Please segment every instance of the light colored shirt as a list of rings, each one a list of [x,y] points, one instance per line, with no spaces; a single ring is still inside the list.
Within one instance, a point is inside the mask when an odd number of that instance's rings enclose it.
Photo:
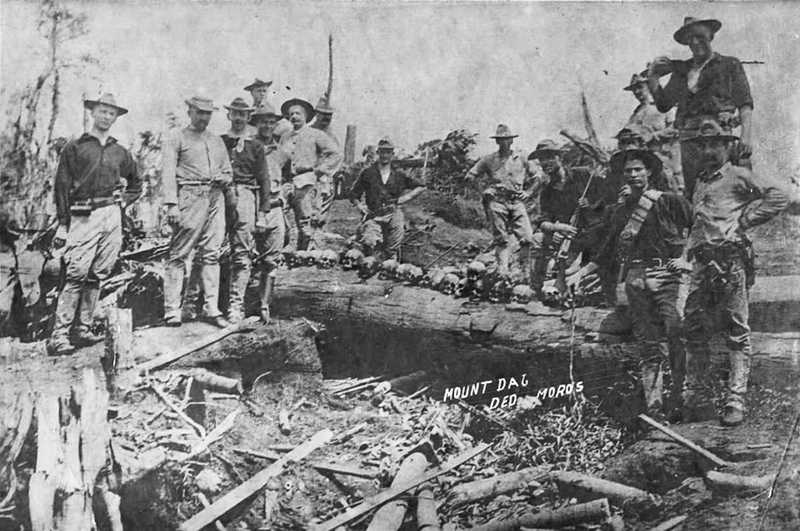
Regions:
[[[334,141],[324,132],[306,125],[297,131],[293,129],[282,136],[280,143],[280,151],[286,156],[286,162],[291,163],[290,172],[297,187],[315,183],[316,178],[312,179],[313,175],[305,175],[313,172],[320,178],[330,178],[342,161],[342,155]]]
[[[710,176],[701,175],[696,182],[693,198],[694,219],[688,242],[689,249],[705,244],[717,245],[726,242],[739,242],[743,231],[749,228],[766,222],[785,209],[788,204],[788,198],[777,183],[757,176],[746,168],[727,163]]]
[[[218,181],[226,184],[232,182],[232,169],[226,147],[221,137],[206,130],[199,132],[189,127],[181,129],[174,129],[167,134],[162,151],[162,182],[165,204],[177,204],[177,188],[180,181]]]
[[[378,166],[381,179],[381,180],[384,185],[387,183],[389,176],[391,172],[391,164],[383,166],[381,165]]]
[[[526,179],[531,172],[528,161],[518,153],[512,150],[507,158],[501,158],[499,151],[482,157],[468,172],[466,176],[468,180],[486,175],[490,178],[492,187],[504,188],[511,191],[521,192]]]

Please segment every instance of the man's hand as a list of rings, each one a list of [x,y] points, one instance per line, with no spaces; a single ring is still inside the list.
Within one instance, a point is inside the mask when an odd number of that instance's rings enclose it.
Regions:
[[[673,69],[671,59],[665,56],[659,56],[652,60],[648,65],[648,77],[660,77],[672,73]]]
[[[53,249],[60,249],[66,244],[66,240],[68,232],[68,227],[63,224],[59,224],[55,234],[52,241],[52,245]]]
[[[572,225],[565,223],[558,222],[554,224],[554,231],[569,237],[574,237],[577,233],[577,228]]]
[[[178,205],[174,204],[171,204],[167,206],[166,219],[167,223],[171,225],[175,225],[179,223],[180,217],[180,213]]]
[[[366,204],[362,202],[357,202],[356,206],[362,215],[365,216],[369,214],[369,209],[366,205]]]
[[[519,200],[524,202],[524,201],[528,200],[531,196],[532,195],[528,192],[523,190],[524,191],[519,192],[518,197]]]
[[[682,257],[674,258],[667,261],[666,267],[668,271],[675,272],[688,272],[692,270],[692,266],[686,259]]]
[[[585,197],[581,197],[578,201],[577,205],[579,209],[588,209],[590,206],[589,200]]]
[[[736,146],[737,151],[738,159],[749,159],[752,155],[752,147],[750,144],[740,141]]]
[[[624,204],[632,193],[632,188],[626,184],[621,187],[619,191],[618,195],[617,204]]]

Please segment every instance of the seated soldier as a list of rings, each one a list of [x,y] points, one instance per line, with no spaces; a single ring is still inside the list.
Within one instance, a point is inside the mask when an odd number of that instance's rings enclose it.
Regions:
[[[389,139],[384,138],[379,141],[377,148],[378,160],[372,165],[363,170],[353,185],[350,192],[350,201],[359,208],[363,215],[362,222],[357,231],[357,236],[366,255],[378,254],[384,259],[397,258],[404,234],[404,214],[400,204],[413,198],[424,190],[424,186],[392,167],[394,146]],[[409,193],[404,194],[405,190],[412,189]],[[360,202],[363,195],[365,202]]]

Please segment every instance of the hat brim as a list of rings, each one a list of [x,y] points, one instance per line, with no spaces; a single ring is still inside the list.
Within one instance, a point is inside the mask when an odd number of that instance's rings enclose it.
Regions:
[[[254,90],[255,88],[264,87],[269,87],[274,83],[271,81],[267,82],[255,83],[251,83],[250,85],[245,86],[243,90],[248,91]]]
[[[553,148],[546,148],[542,149],[538,149],[531,152],[528,157],[530,159],[538,159],[542,155],[546,153],[561,155],[563,152],[562,150]]]
[[[520,135],[491,135],[490,138],[495,139],[518,138],[517,137]]]
[[[721,28],[722,24],[719,20],[713,19],[706,19],[702,20],[697,20],[683,26],[676,31],[673,36],[675,41],[683,45],[688,45],[687,33],[690,28],[696,25],[705,25],[709,27],[714,35]]]
[[[646,85],[648,83],[645,81],[640,81],[642,82],[632,83],[622,89],[625,91],[632,91],[638,86],[642,85]]]
[[[707,135],[698,134],[681,140],[687,142],[695,141],[702,138],[717,138],[729,141],[739,140],[739,137],[731,134]]]
[[[90,111],[99,104],[102,104],[113,108],[117,110],[117,117],[128,113],[128,109],[112,104],[95,100],[84,100],[84,107]]]
[[[629,149],[625,150],[619,150],[612,154],[609,165],[614,166],[622,164],[630,158],[634,158],[642,160],[648,168],[654,174],[660,173],[663,169],[663,164],[660,158],[651,151],[646,149]]]
[[[251,116],[248,122],[249,125],[253,125],[257,122],[259,117],[267,117],[272,116],[279,120],[283,117],[282,116],[276,113],[259,113],[255,114],[251,114]]]
[[[185,100],[185,103],[190,107],[196,108],[198,110],[206,112],[212,112],[220,109],[213,105],[208,105],[198,104],[189,100]]]
[[[307,117],[307,121],[310,121],[316,114],[316,112],[313,105],[307,101],[300,98],[293,98],[288,100],[281,105],[281,110],[282,116],[288,119],[289,115],[289,109],[295,105],[299,105],[303,107],[306,111]]]
[[[253,107],[237,107],[225,105],[222,106],[228,111],[237,110],[248,112],[252,112],[256,109]]]

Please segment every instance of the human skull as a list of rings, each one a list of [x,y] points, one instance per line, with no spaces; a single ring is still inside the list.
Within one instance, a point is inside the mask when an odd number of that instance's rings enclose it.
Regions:
[[[560,299],[560,293],[558,287],[554,281],[550,280],[550,281],[545,282],[542,288],[542,296],[543,302],[550,304],[555,304],[559,303]]]
[[[453,294],[456,297],[461,297],[469,295],[471,291],[471,284],[469,280],[465,277],[459,279],[459,281],[455,290]]]
[[[508,301],[511,293],[511,286],[507,279],[501,278],[493,284],[489,292],[489,300],[495,303]]]
[[[484,279],[480,279],[473,283],[469,294],[470,300],[479,300],[485,296],[485,290],[486,292],[485,284],[486,284]]]
[[[285,260],[287,265],[289,269],[300,267],[302,264],[302,259],[299,253],[301,252],[293,251],[288,252],[284,253]]]
[[[359,267],[359,277],[363,279],[368,279],[375,275],[378,271],[380,267],[380,263],[375,257],[371,256],[363,259]]]
[[[411,285],[418,285],[422,279],[424,274],[422,268],[418,266],[410,264],[405,273],[403,279],[406,282]]]
[[[513,287],[511,295],[511,300],[516,303],[523,304],[527,304],[533,300],[535,296],[534,292],[529,285],[523,284],[518,284]]]
[[[286,269],[287,265],[285,255],[281,254],[276,255],[271,261],[272,265],[275,269]]]
[[[446,273],[442,269],[434,268],[425,273],[420,283],[420,286],[436,290],[438,289]]]
[[[333,250],[328,249],[320,252],[318,264],[320,268],[327,269],[332,269],[339,261],[339,253]]]
[[[484,263],[477,261],[473,261],[468,264],[467,269],[467,279],[472,283],[474,283],[484,276],[486,272],[486,266]]]
[[[322,251],[317,249],[308,251],[305,259],[305,265],[310,266],[319,265],[322,253]]]
[[[398,271],[401,266],[397,260],[393,259],[387,259],[381,263],[380,267],[379,278],[384,280],[388,280],[397,278]]]
[[[360,250],[356,249],[349,249],[345,254],[342,260],[342,268],[345,270],[354,270],[359,268],[361,263],[364,259],[364,255]]]
[[[460,280],[456,274],[452,273],[446,273],[440,284],[440,290],[443,294],[448,295],[452,295],[457,291]]]

